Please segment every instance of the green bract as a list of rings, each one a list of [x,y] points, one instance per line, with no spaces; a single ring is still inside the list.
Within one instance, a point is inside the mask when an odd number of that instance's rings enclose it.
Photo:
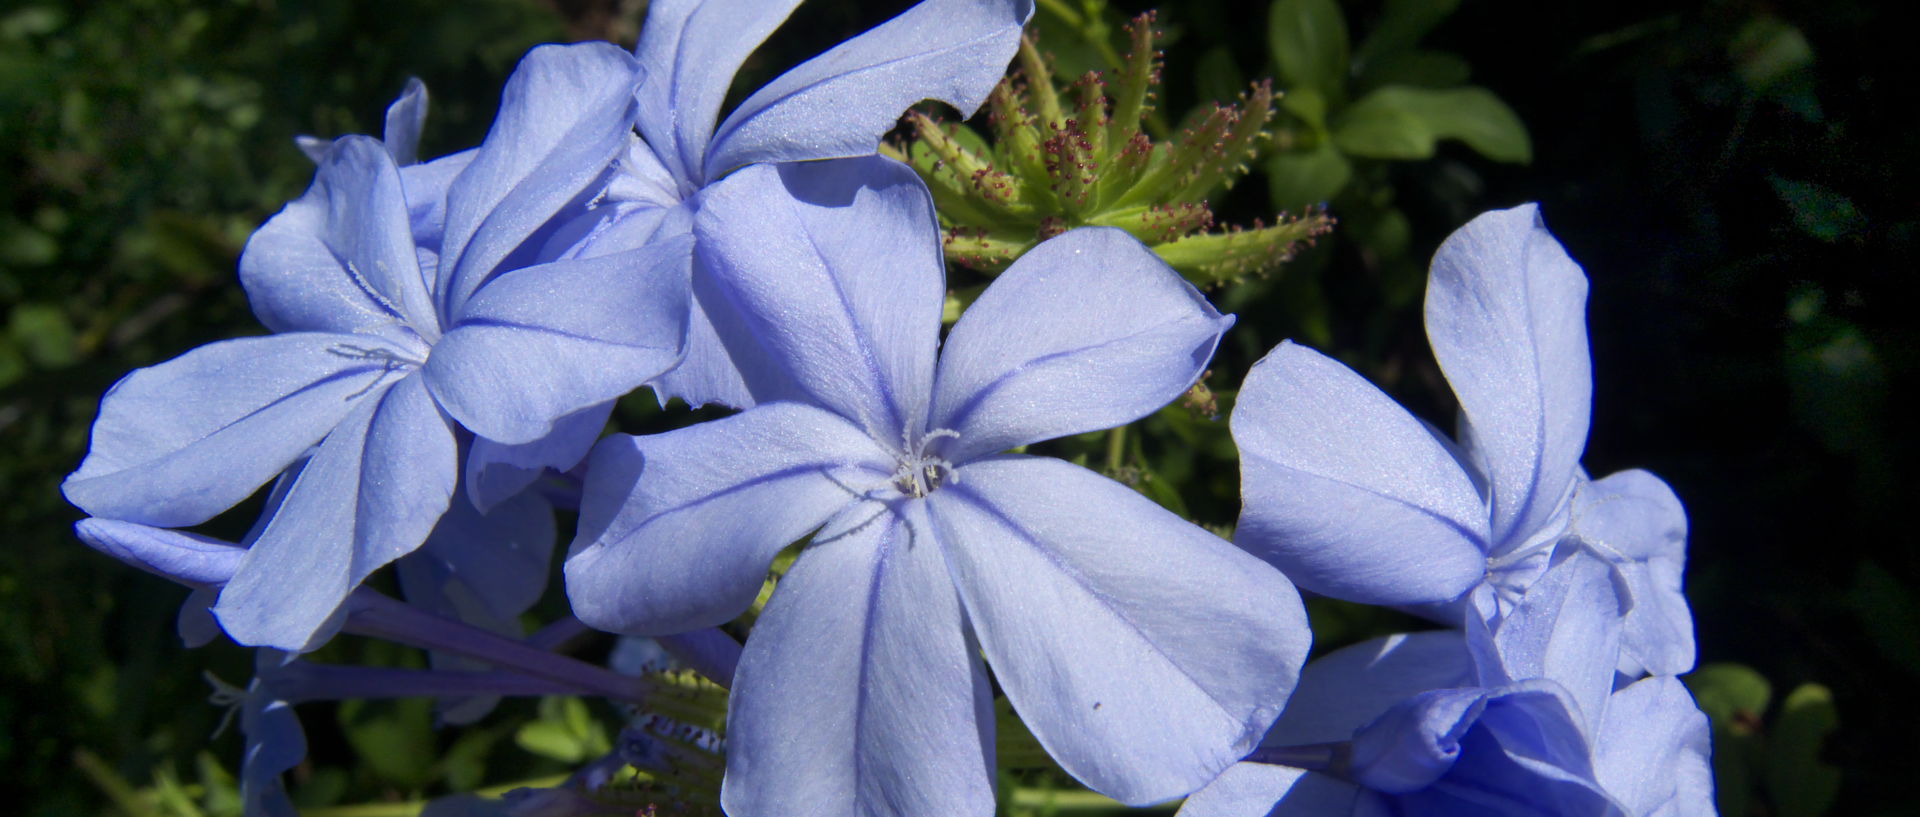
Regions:
[[[1169,141],[1156,141],[1142,128],[1162,72],[1150,13],[1128,26],[1133,50],[1111,76],[1091,71],[1064,90],[1055,88],[1048,65],[1031,36],[1023,40],[1016,70],[994,90],[987,107],[993,144],[965,126],[939,123],[919,111],[908,115],[916,137],[892,154],[910,163],[932,189],[946,236],[944,246],[947,260],[991,274],[998,272],[1041,241],[1077,226],[1110,226],[1128,231],[1195,284],[1214,285],[1269,271],[1288,260],[1299,245],[1329,230],[1333,221],[1314,207],[1292,216],[1281,214],[1276,223],[1218,229],[1206,198],[1243,175],[1269,133],[1275,96],[1268,82],[1257,83],[1234,104],[1219,105]]]

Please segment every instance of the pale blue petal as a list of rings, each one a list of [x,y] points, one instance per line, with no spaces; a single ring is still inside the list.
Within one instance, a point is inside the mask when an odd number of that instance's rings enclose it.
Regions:
[[[422,163],[400,167],[401,182],[407,198],[409,217],[417,254],[423,258],[421,272],[428,289],[437,286],[438,258],[445,227],[448,193],[454,180],[469,166],[478,153],[478,149],[470,149]]]
[[[675,177],[643,139],[636,135],[631,138],[608,186],[602,202],[647,204],[670,208],[682,204],[684,198]],[[645,100],[645,85],[638,96]]]
[[[692,231],[693,208],[678,198],[672,187],[672,179],[659,176],[665,173],[636,137],[618,165],[609,176],[606,189],[591,207],[551,232],[539,257],[544,260],[608,255],[671,241]],[[686,254],[691,257],[690,244]]]
[[[707,304],[712,298],[723,314],[730,314],[710,275],[696,273],[693,279],[693,297],[690,301],[685,356],[677,366],[649,384],[655,392],[662,407],[672,398],[680,398],[693,408],[713,404],[738,409],[752,408],[756,402],[742,374],[709,316]],[[750,360],[749,365],[758,362],[764,365],[765,360]],[[697,263],[697,259],[690,258],[690,263]]]
[[[399,322],[431,341],[438,334],[438,320],[419,269],[400,172],[379,142],[363,135],[335,139],[309,190],[272,218],[249,239],[240,261],[240,277],[256,317],[275,332],[315,331],[338,332],[367,331]]]
[[[794,398],[830,408],[876,434],[894,435],[923,424],[931,384],[943,301],[944,269],[932,201],[924,185],[907,166],[879,156],[826,162],[748,168],[703,193],[696,221],[696,290],[757,402]]]
[[[1403,794],[1426,788],[1448,773],[1460,757],[1462,736],[1475,724],[1485,709],[1490,695],[1481,687],[1430,689],[1399,702],[1354,735],[1350,750],[1350,773],[1354,781],[1378,793]]]
[[[570,202],[599,191],[589,191],[628,147],[635,109],[634,91],[642,76],[632,57],[609,43],[593,42],[569,45],[543,45],[528,52],[507,82],[495,122],[471,164],[452,185],[442,246],[438,293],[443,314],[457,314],[467,297],[499,269],[503,261]]]
[[[1088,228],[1071,231],[1042,243],[1015,262],[963,314],[946,341],[935,391],[932,426],[960,433],[943,454],[955,463],[1029,443],[1124,424],[1157,410],[1189,388],[1201,374],[1232,317],[1219,315],[1203,296],[1147,248],[1118,228]]]
[[[783,578],[756,625],[740,661],[727,719],[728,767],[722,788],[722,806],[735,817],[758,815],[991,815],[994,811],[992,691],[934,533],[919,503],[905,502],[897,514],[889,512],[836,539],[811,543]],[[869,517],[863,507],[846,511]]]
[[[1355,797],[1361,792],[1355,785],[1332,777],[1283,766],[1244,762],[1230,767],[1218,778],[1185,800],[1178,812],[1178,817],[1345,817],[1353,811]]]
[[[1657,677],[1640,680],[1613,694],[1595,741],[1597,778],[1609,793],[1628,807],[1632,814],[1653,817],[1706,817],[1714,814],[1709,723],[1681,682],[1671,677]]]
[[[88,518],[75,524],[76,535],[86,544],[124,563],[173,581],[195,587],[216,587],[231,579],[246,549],[229,542],[199,534],[110,519]]]
[[[324,161],[333,140],[309,135],[295,135],[294,140],[296,147],[316,165]]]
[[[1398,702],[1427,690],[1474,685],[1473,666],[1460,633],[1452,631],[1430,631],[1387,636],[1352,645],[1320,657],[1306,666],[1288,706],[1262,743],[1267,746],[1289,746],[1344,741]]]
[[[421,548],[396,561],[396,570],[403,595],[409,604],[515,639],[525,635],[520,618],[544,593],[556,532],[551,505],[534,493],[523,493],[497,505],[484,515],[457,493]],[[435,703],[443,723],[471,724],[488,713],[499,700],[498,694],[443,698]],[[439,651],[429,652],[430,665],[437,670],[480,671],[492,668],[487,663]]]
[[[1598,723],[1612,688],[1620,647],[1621,617],[1629,602],[1608,564],[1585,549],[1563,546],[1555,555],[1553,564],[1525,593],[1492,632],[1497,666],[1481,666],[1482,683],[1491,686],[1510,681],[1548,679],[1565,688],[1576,703],[1581,726],[1590,732]]]
[[[1414,604],[1447,601],[1465,592],[1485,576],[1486,513],[1476,490],[1455,459],[1419,421],[1346,366],[1304,347],[1285,341],[1249,371],[1229,422],[1241,455],[1243,509],[1235,535],[1235,542],[1278,567],[1302,588],[1338,598],[1374,604]]]
[[[463,499],[451,503],[420,549],[407,558],[430,564],[440,595],[458,603],[447,610],[472,609],[476,614],[474,621],[488,620],[513,623],[518,631],[517,617],[531,608],[545,592],[557,528],[550,503],[530,491],[504,501],[483,514]],[[407,600],[418,603],[410,591]],[[462,593],[471,599],[450,597]]]
[[[485,512],[498,503],[525,490],[549,468],[564,472],[583,461],[604,429],[614,405],[609,402],[583,409],[556,419],[551,433],[535,441],[514,445],[499,443],[483,438],[475,438],[468,452],[465,469],[466,494],[475,507]]]
[[[679,397],[694,407],[715,403],[740,410],[756,405],[741,375],[708,315],[705,300],[725,297],[717,293],[708,273],[695,273],[696,258],[690,244],[680,262],[694,284],[688,303],[685,354],[680,363],[649,383],[664,408],[669,399]],[[639,204],[625,204],[603,209],[611,212],[592,214],[597,223],[569,225],[583,235],[571,252],[581,255],[600,254],[618,248],[670,242],[692,234],[692,206],[652,207]]]
[[[704,178],[715,181],[734,169],[751,163],[800,161],[869,155],[908,107],[925,99],[942,99],[970,117],[1004,75],[1018,45],[1023,26],[1034,10],[1031,0],[925,0],[887,22],[801,64],[756,91],[721,123],[706,154]]]
[[[1132,805],[1162,801],[1196,790],[1253,749],[1290,694],[1311,640],[1299,597],[1281,574],[1112,480],[1056,459],[1007,456],[969,462],[925,500],[957,585],[994,674],[1025,723],[1064,769],[1095,790]]]
[[[429,394],[421,377],[409,376],[372,400],[364,401],[320,446],[224,590],[215,611],[226,631],[239,643],[302,650],[353,589],[372,571],[419,547],[447,507],[458,475],[454,431]]]
[[[424,371],[436,399],[452,416],[477,435],[508,444],[528,443],[550,433],[559,418],[619,397],[671,367],[679,359],[685,335],[687,288],[683,260],[688,250],[683,240],[613,255],[554,262],[510,271],[490,281],[469,300],[455,325],[435,347]]]
[[[647,246],[658,235],[668,215],[679,209],[631,202],[596,205],[559,226],[546,236],[545,244],[539,254],[542,259],[558,260],[614,254]],[[686,248],[690,256],[691,244]]]
[[[244,813],[250,817],[299,817],[285,791],[280,774],[292,769],[305,759],[307,747],[303,731],[291,704],[279,698],[257,678],[251,685],[242,706],[241,725],[246,738],[240,778],[240,796]]]
[[[1684,509],[1670,488],[1654,474],[1634,468],[1581,486],[1575,494],[1570,534],[1613,564],[1626,582],[1632,605],[1623,622],[1621,671],[1631,676],[1643,671],[1658,675],[1680,675],[1693,669],[1696,653],[1693,620],[1682,586],[1688,526]]]
[[[1393,797],[1396,813],[1469,817],[1629,817],[1594,781],[1586,734],[1580,729],[1572,701],[1554,683],[1539,681],[1509,687],[1490,696],[1477,722],[1459,738],[1458,758],[1448,773],[1428,788]]]
[[[229,340],[204,346],[165,363],[133,371],[108,391],[95,421],[88,456],[61,487],[68,500],[91,514],[166,527],[199,524],[243,499],[282,470],[393,379],[392,361],[418,352],[367,336],[308,333]]]
[[[767,404],[744,413],[658,435],[634,437],[619,434],[600,441],[590,458],[578,532],[565,566],[566,586],[576,615],[597,629],[639,635],[677,633],[722,623],[747,608],[759,590],[774,555],[876,486],[890,485],[892,459],[860,429],[824,410],[797,404]]]
[[[640,111],[637,125],[656,155],[689,194],[710,180],[700,176],[719,109],[740,65],[787,17],[801,0],[659,0],[650,3],[635,53],[649,78],[639,91]]]
[[[218,590],[209,587],[195,589],[183,603],[176,617],[176,629],[185,648],[197,648],[209,644],[223,634],[211,609],[217,598]]]
[[[429,98],[425,84],[416,77],[409,77],[400,96],[389,106],[386,112],[382,141],[396,165],[404,166],[414,164],[418,158],[418,146],[428,108]]]
[[[1483,214],[1451,235],[1435,253],[1425,306],[1427,332],[1437,358],[1461,404],[1477,459],[1486,463],[1491,486],[1494,556],[1517,544],[1556,513],[1571,488],[1587,436],[1592,396],[1585,314],[1587,278],[1545,227],[1535,204]]]

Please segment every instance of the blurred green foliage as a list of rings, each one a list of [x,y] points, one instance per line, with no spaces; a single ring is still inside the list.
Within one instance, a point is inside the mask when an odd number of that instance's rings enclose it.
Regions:
[[[1162,137],[1257,76],[1276,77],[1278,131],[1243,183],[1208,200],[1221,222],[1238,223],[1326,201],[1340,228],[1281,276],[1231,285],[1214,297],[1241,317],[1202,393],[1123,430],[1053,442],[1053,452],[1101,469],[1199,522],[1225,532],[1238,507],[1225,422],[1240,373],[1280,338],[1293,337],[1342,358],[1433,422],[1451,418],[1451,398],[1426,349],[1417,314],[1427,256],[1451,229],[1479,210],[1534,200],[1591,277],[1597,405],[1587,464],[1594,473],[1644,465],[1672,482],[1694,521],[1688,578],[1705,666],[1689,680],[1715,725],[1721,806],[1726,815],[1907,814],[1919,803],[1904,775],[1915,723],[1904,717],[1920,667],[1919,550],[1901,512],[1916,490],[1914,437],[1895,411],[1915,386],[1915,179],[1903,33],[1872,3],[1627,3],[1574,7],[1508,2],[1279,0],[1271,4],[1196,2],[1162,7],[1168,81],[1145,130]],[[421,76],[434,94],[424,153],[431,156],[478,142],[515,59],[535,42],[605,35],[630,41],[641,8],[624,0],[262,1],[17,2],[0,10],[0,511],[0,762],[12,813],[223,817],[236,813],[237,736],[210,737],[221,718],[198,671],[244,680],[253,659],[230,645],[186,654],[172,632],[180,591],[74,543],[57,481],[78,463],[98,397],[120,375],[210,341],[258,331],[233,277],[248,232],[305,186],[312,172],[291,137],[370,131],[406,76]],[[511,700],[480,726],[439,731],[432,707],[415,701],[302,706],[312,752],[288,783],[309,814],[406,814],[425,796],[555,778],[603,746],[614,718],[595,703]],[[1121,63],[1123,22],[1149,4],[1043,0],[1035,24],[1062,77]],[[897,9],[813,0],[742,71],[745,88]],[[1022,747],[1009,725],[1002,754],[1033,764],[1002,782],[1008,814],[1111,813]],[[1316,599],[1310,606],[1320,651],[1410,625],[1393,612]],[[417,655],[340,638],[319,659],[406,665]],[[649,406],[621,408],[626,425],[686,422]]]

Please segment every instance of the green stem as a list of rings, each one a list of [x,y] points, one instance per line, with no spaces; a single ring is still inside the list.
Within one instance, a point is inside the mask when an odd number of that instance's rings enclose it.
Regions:
[[[430,801],[422,800],[410,800],[398,802],[357,804],[300,809],[301,817],[416,817]],[[473,794],[491,798],[497,798],[516,788],[549,788],[561,785],[567,781],[568,776],[563,774],[538,778],[475,790]]]
[[[1107,442],[1107,470],[1110,475],[1118,474],[1124,462],[1126,439],[1126,425],[1110,429]]]

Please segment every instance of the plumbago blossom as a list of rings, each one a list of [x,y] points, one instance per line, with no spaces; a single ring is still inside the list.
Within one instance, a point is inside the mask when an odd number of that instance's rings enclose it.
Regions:
[[[1344,648],[1308,664],[1289,707],[1256,751],[1182,805],[1183,817],[1322,817],[1326,815],[1442,815],[1516,817],[1708,817],[1713,811],[1708,722],[1678,679],[1658,675],[1627,683],[1614,673],[1624,629],[1621,612],[1630,601],[1614,580],[1610,564],[1579,544],[1562,544],[1549,556],[1550,567],[1496,619],[1471,614],[1467,630],[1400,634]],[[1490,610],[1491,588],[1476,591],[1475,610]]]
[[[1679,576],[1685,543],[1685,515],[1665,483],[1639,470],[1592,482],[1577,466],[1592,398],[1583,317],[1585,279],[1528,207],[1483,215],[1450,237],[1436,255],[1427,298],[1428,335],[1464,409],[1462,441],[1455,447],[1340,364],[1303,348],[1284,343],[1250,372],[1232,421],[1242,451],[1245,504],[1237,542],[1290,571],[1304,586],[1346,599],[1415,606],[1459,624],[1459,631],[1404,634],[1345,648],[1309,665],[1291,705],[1256,751],[1182,806],[1188,817],[1247,815],[1581,815],[1635,817],[1713,814],[1707,721],[1674,675],[1692,667],[1695,649]]]
[[[1454,624],[1470,591],[1491,586],[1495,599],[1510,602],[1544,571],[1554,546],[1569,538],[1604,558],[1631,596],[1620,671],[1675,675],[1690,670],[1694,660],[1692,621],[1680,588],[1687,528],[1684,511],[1668,486],[1648,472],[1630,469],[1593,482],[1578,465],[1588,431],[1593,388],[1585,327],[1586,278],[1529,206],[1483,214],[1448,238],[1435,255],[1425,305],[1429,340],[1462,408],[1459,443],[1446,440],[1343,364],[1304,347],[1285,342],[1249,371],[1230,423],[1241,453],[1243,509],[1234,541],[1281,569],[1304,589],[1351,601],[1416,608]]]
[[[719,113],[736,70],[799,4],[800,0],[660,0],[650,3],[635,54],[650,79],[639,91],[638,133],[604,198],[566,231],[589,253],[674,241],[689,235],[705,189],[736,169],[758,163],[793,162],[872,155],[905,108],[924,99],[939,99],[970,115],[1000,81],[1018,46],[1022,27],[1033,12],[1032,0],[925,0],[883,24],[798,65],[755,91],[722,119]],[[697,255],[682,247],[678,256],[695,281],[685,362],[651,384],[662,401],[677,395],[696,405],[714,402],[741,409],[753,404],[751,395],[707,317],[714,295]]]
[[[372,571],[419,548],[453,501],[463,454],[471,471],[539,442],[579,411],[605,403],[672,366],[681,356],[687,283],[673,243],[591,257],[557,257],[543,250],[560,215],[583,206],[603,188],[607,169],[629,142],[642,73],[633,57],[605,43],[536,47],[509,79],[495,124],[480,148],[422,164],[399,166],[394,153],[411,153],[411,135],[387,145],[366,137],[346,136],[327,145],[312,187],[254,234],[241,259],[241,277],[256,315],[275,335],[218,342],[125,377],[104,398],[87,458],[62,487],[70,501],[96,516],[166,527],[197,525],[239,501],[314,449],[219,596],[213,613],[236,641],[297,651],[310,648],[341,601]],[[401,134],[416,134],[419,105],[396,105]],[[506,498],[477,496],[470,479],[467,493],[482,510]]]
[[[730,620],[750,605],[776,552],[812,533],[747,639],[730,700],[722,804],[730,814],[991,814],[994,804],[992,691],[981,656],[1025,723],[1061,766],[1094,789],[1135,805],[1187,794],[1248,752],[1285,702],[1310,640],[1299,597],[1281,574],[1116,482],[1054,458],[1002,453],[1031,443],[1133,421],[1171,400],[1196,380],[1230,321],[1141,244],[1115,229],[1074,230],[1040,245],[1013,265],[963,314],[938,353],[944,278],[938,228],[926,188],[904,164],[871,158],[744,169],[707,191],[696,231],[714,294],[708,315],[737,361],[756,407],[734,416],[654,436],[607,438],[591,455],[579,533],[564,569],[575,612],[594,627],[635,634],[671,633]]]

